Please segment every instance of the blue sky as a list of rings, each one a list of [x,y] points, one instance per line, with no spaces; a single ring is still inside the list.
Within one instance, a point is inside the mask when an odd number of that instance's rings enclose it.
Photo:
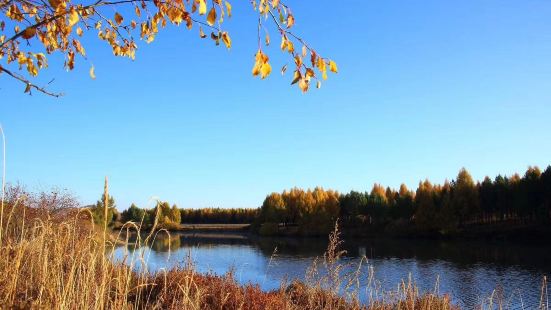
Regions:
[[[134,202],[145,207],[152,196],[175,203],[182,207],[257,207],[268,193],[296,186],[333,188],[340,191],[369,190],[375,181],[397,188],[402,181],[413,188],[424,177],[436,182],[453,177],[464,166],[477,178],[524,171],[528,165],[551,165],[551,2],[545,0],[385,1],[317,1],[288,1],[296,18],[295,30],[323,54],[338,61],[339,75],[331,75],[321,89],[304,94],[289,85],[291,76],[280,77],[279,68],[290,60],[278,50],[279,41],[272,28],[273,46],[266,51],[275,70],[267,80],[254,79],[250,73],[256,48],[256,21],[247,1],[234,1],[233,19],[225,23],[234,43],[230,51],[198,38],[197,32],[171,26],[160,33],[152,44],[140,43],[136,61],[111,56],[110,49],[90,33],[84,43],[90,59],[77,59],[77,69],[68,73],[63,70],[59,57],[51,57],[49,69],[41,73],[41,82],[56,78],[50,89],[66,93],[61,99],[22,94],[24,86],[0,75],[0,119],[7,137],[7,177],[10,182],[21,182],[34,190],[58,186],[72,190],[84,204],[94,202],[101,194],[105,174],[120,210]],[[87,69],[94,63],[97,79],[90,80]]]

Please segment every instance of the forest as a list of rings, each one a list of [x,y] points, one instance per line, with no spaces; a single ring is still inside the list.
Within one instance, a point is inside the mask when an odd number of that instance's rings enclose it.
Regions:
[[[411,190],[403,183],[398,190],[375,183],[370,191],[363,192],[353,191],[344,194],[318,187],[306,190],[297,188],[267,195],[261,207],[256,209],[239,208],[235,209],[215,208],[183,209],[165,202],[159,202],[153,209],[141,209],[134,204],[119,214],[114,205],[114,198],[109,198],[111,223],[132,221],[148,227],[153,226],[156,217],[159,227],[177,229],[180,224],[238,224],[251,223],[254,231],[264,235],[327,235],[338,219],[345,233],[361,236],[371,234],[408,235],[447,235],[475,233],[486,231],[494,233],[496,229],[505,229],[532,227],[543,227],[551,221],[551,165],[543,172],[537,167],[529,167],[523,175],[515,174],[508,176],[499,175],[493,179],[486,177],[480,182],[475,182],[467,169],[461,169],[455,179],[439,184],[433,184],[428,179],[420,182],[416,190]],[[97,223],[102,222],[103,202],[107,200],[103,196],[92,209]]]
[[[475,233],[486,230],[490,233],[496,233],[495,229],[523,227],[543,227],[551,221],[551,165],[543,172],[537,167],[529,167],[522,177],[518,174],[507,176],[498,175],[493,180],[486,176],[482,182],[475,182],[466,169],[461,169],[455,179],[441,184],[433,184],[429,180],[421,181],[415,191],[408,189],[403,183],[398,190],[375,184],[369,193],[353,191],[338,195],[333,191],[317,188],[312,191],[295,188],[281,193],[273,193],[267,196],[262,206],[258,222],[271,227],[260,231],[266,233],[283,233],[293,231],[285,227],[295,225],[296,233],[306,235],[327,233],[334,222],[340,218],[343,228],[353,235],[367,235],[371,233],[383,233],[403,235],[446,235]]]

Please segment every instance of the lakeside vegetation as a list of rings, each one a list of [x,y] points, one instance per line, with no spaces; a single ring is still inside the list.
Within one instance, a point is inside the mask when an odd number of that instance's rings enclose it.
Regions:
[[[464,236],[481,237],[491,235],[524,238],[529,237],[547,238],[551,221],[551,165],[542,172],[538,167],[529,167],[523,175],[515,174],[508,176],[499,175],[493,179],[486,176],[482,182],[475,182],[466,169],[461,169],[456,178],[443,184],[434,184],[427,180],[420,182],[415,192],[402,183],[398,190],[375,183],[370,192],[353,191],[344,194],[318,187],[311,190],[295,188],[279,193],[270,193],[258,209],[225,209],[221,208],[183,209],[165,202],[159,202],[153,209],[142,209],[133,204],[119,215],[110,196],[110,224],[130,221],[141,224],[146,230],[154,224],[155,214],[159,213],[158,225],[169,230],[182,229],[182,224],[251,224],[253,231],[265,235],[328,235],[336,220],[340,219],[346,236],[361,236],[376,235],[418,237]],[[99,201],[91,210],[95,214],[103,209],[103,204]],[[95,222],[102,223],[101,216],[94,215]]]
[[[237,283],[231,271],[224,275],[198,274],[190,261],[170,270],[153,273],[135,267],[146,262],[144,256],[125,255],[124,262],[116,263],[111,256],[116,245],[107,233],[107,221],[101,226],[93,224],[95,217],[89,209],[80,209],[72,196],[60,191],[36,194],[24,191],[22,187],[9,186],[0,211],[0,271],[0,304],[8,308],[36,308],[59,309],[63,308],[110,309],[374,309],[455,309],[447,295],[440,296],[433,293],[420,293],[413,282],[404,282],[393,292],[378,292],[380,297],[361,304],[358,298],[359,286],[354,286],[354,275],[344,275],[340,273],[342,263],[340,259],[344,253],[339,249],[338,229],[330,237],[330,244],[324,256],[310,268],[305,282],[283,283],[279,289],[267,292],[252,284],[242,285]],[[151,233],[144,238],[137,238],[133,246],[148,245],[154,238]],[[129,222],[122,229],[138,230],[136,225]],[[319,268],[326,268],[327,274],[318,273]]]

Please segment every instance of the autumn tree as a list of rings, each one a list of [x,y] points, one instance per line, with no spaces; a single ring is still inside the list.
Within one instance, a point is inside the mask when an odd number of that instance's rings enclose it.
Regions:
[[[415,217],[415,221],[419,229],[426,230],[430,230],[434,229],[435,222],[436,208],[434,204],[433,195],[433,188],[431,183],[427,180],[423,181],[425,182],[420,182],[416,192],[415,199],[416,208]]]
[[[284,217],[286,210],[286,206],[281,194],[274,192],[266,197],[262,205],[260,216],[261,219],[266,222],[274,222],[278,223],[282,221]]]
[[[395,200],[395,206],[391,210],[392,217],[395,219],[403,219],[408,220],[412,218],[414,211],[413,203],[414,199],[414,193],[408,189],[406,185],[402,183],[397,194],[397,198]]]
[[[181,214],[179,209],[176,204],[173,204],[170,211],[170,220],[175,223],[180,223],[181,219]]]
[[[280,194],[274,193],[267,196],[262,206],[259,219],[262,224],[276,224],[280,223],[298,225],[301,234],[310,235],[327,234],[332,228],[340,213],[339,198],[338,192],[331,190],[325,190],[321,187],[317,187],[312,190],[305,190],[298,188],[293,188]]]
[[[99,0],[76,2],[65,0],[36,1],[32,0],[0,0],[0,11],[2,15],[0,22],[0,73],[24,83],[24,92],[30,93],[34,90],[53,96],[60,95],[34,83],[33,78],[37,76],[41,70],[47,67],[50,55],[59,54],[65,58],[64,67],[72,71],[76,64],[77,55],[86,60],[88,56],[82,38],[92,33],[111,48],[114,55],[135,59],[139,41],[152,42],[160,30],[171,24],[177,26],[183,25],[190,30],[195,28],[201,38],[210,38],[217,46],[221,43],[229,49],[232,45],[230,34],[223,29],[223,23],[232,17],[232,5],[226,0]],[[292,30],[295,24],[295,18],[289,6],[278,0],[250,0],[252,8],[258,16],[257,32],[258,46],[254,57],[253,76],[260,76],[263,80],[273,71],[266,50],[271,41],[269,33],[272,29],[281,39],[280,49],[289,55],[293,63],[292,84],[297,84],[303,92],[308,90],[312,80],[317,81],[315,86],[320,87],[321,81],[327,79],[327,71],[337,72],[336,62],[324,57]],[[94,67],[90,65],[90,77],[95,78]],[[288,69],[286,65],[281,70],[283,74]]]
[[[472,178],[468,171],[464,168],[459,171],[456,179],[453,183],[453,193],[451,202],[451,206],[454,213],[458,220],[460,225],[466,222],[470,218],[476,216],[479,209],[478,191]]]

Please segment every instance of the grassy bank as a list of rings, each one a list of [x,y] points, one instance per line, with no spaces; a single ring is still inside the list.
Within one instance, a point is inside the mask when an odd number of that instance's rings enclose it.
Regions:
[[[198,274],[191,263],[186,264],[165,272],[152,273],[133,271],[135,266],[144,262],[144,258],[127,256],[124,262],[114,263],[107,253],[115,246],[103,229],[93,225],[88,211],[73,209],[55,213],[47,208],[36,210],[18,204],[19,199],[14,202],[6,203],[3,208],[0,247],[0,304],[7,308],[88,309],[453,309],[449,299],[430,294],[421,295],[413,284],[405,284],[394,292],[386,292],[384,299],[374,299],[369,304],[360,305],[357,296],[358,290],[349,285],[348,293],[343,295],[341,288],[350,278],[340,276],[338,271],[340,267],[336,235],[325,256],[319,261],[334,272],[322,277],[316,277],[315,268],[310,270],[308,283],[293,282],[273,291],[265,292],[255,285],[239,285],[230,273],[223,276]],[[152,240],[154,233],[135,241],[145,245]],[[122,229],[135,230],[135,224],[127,223]]]

